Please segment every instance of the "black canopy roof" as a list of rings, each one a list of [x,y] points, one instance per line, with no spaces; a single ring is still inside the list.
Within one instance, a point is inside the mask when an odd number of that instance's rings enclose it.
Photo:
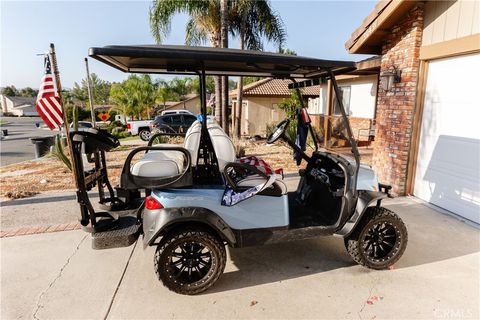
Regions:
[[[195,74],[202,70],[203,65],[206,75],[258,76],[284,78],[316,78],[326,74],[326,70],[330,69],[336,74],[340,74],[355,70],[355,63],[347,61],[335,61],[280,54],[234,49],[224,49],[204,47],[177,46],[167,45],[154,45],[116,46],[96,47],[90,48],[89,55],[94,58],[125,72],[140,73],[162,73]]]

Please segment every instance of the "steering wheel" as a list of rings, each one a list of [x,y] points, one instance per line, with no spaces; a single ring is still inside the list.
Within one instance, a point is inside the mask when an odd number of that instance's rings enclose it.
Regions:
[[[283,136],[285,132],[288,127],[290,121],[289,119],[285,119],[278,124],[275,131],[271,133],[267,139],[267,144],[271,144],[275,142]]]

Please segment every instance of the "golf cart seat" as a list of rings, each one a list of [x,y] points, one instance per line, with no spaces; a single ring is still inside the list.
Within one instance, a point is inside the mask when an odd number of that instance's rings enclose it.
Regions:
[[[151,151],[144,154],[140,161],[134,164],[131,170],[132,175],[151,178],[156,177],[171,177],[179,174],[185,170],[185,162],[184,155],[176,151],[170,151],[166,152],[162,151]]]
[[[144,154],[142,158],[132,166],[131,173],[136,176],[148,178],[158,178],[175,176],[182,173],[185,169],[186,160],[183,154],[177,151],[168,151],[161,150],[157,151],[150,151]],[[234,145],[231,139],[217,123],[208,123],[207,127],[217,159],[220,171],[222,172],[227,164],[236,161],[236,154]],[[201,133],[201,121],[195,121],[186,132],[183,148],[190,153],[192,167],[196,166]],[[237,186],[245,188],[256,186],[266,181],[261,176],[253,175],[239,182]],[[281,195],[286,194],[287,190],[286,186],[280,178],[275,182],[274,191],[274,195]],[[174,146],[165,144],[152,145],[155,146]]]
[[[183,154],[177,151],[168,151],[160,150],[158,151],[150,151],[144,154],[142,158],[133,165],[131,172],[134,175],[142,177],[166,177],[181,174],[185,169],[185,158]],[[207,127],[209,133],[216,153],[220,169],[222,170],[226,163],[230,162],[235,160],[235,150],[232,142],[218,124],[214,123],[209,123]],[[195,121],[186,132],[183,148],[185,148],[190,154],[192,166],[196,166],[201,133],[201,121]],[[176,145],[158,144],[152,147],[165,146],[174,146]]]

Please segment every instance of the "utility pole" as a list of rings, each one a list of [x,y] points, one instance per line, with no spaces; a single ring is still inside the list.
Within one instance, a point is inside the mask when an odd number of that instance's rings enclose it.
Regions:
[[[90,104],[92,123],[93,127],[96,128],[96,118],[94,108],[93,92],[90,75],[89,70],[88,60],[89,59],[85,58],[86,71],[87,81],[87,85],[88,93]]]

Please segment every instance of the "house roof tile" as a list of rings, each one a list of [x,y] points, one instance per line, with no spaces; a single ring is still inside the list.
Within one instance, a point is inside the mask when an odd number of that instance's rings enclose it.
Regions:
[[[292,92],[288,89],[288,85],[293,81],[288,79],[281,79],[265,78],[255,82],[244,86],[243,92],[244,96],[290,96]],[[302,88],[302,94],[305,96],[318,96],[320,91],[320,86],[315,86]],[[237,90],[232,90],[229,94],[235,97]]]

